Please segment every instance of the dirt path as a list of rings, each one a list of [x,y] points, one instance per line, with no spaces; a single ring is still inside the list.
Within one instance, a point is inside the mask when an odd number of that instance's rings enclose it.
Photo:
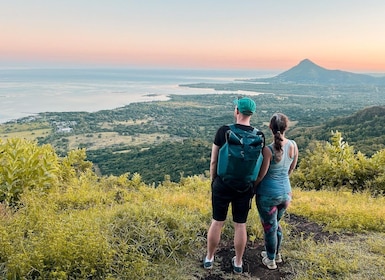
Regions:
[[[284,272],[281,268],[287,264],[283,255],[283,263],[279,264],[277,270],[269,270],[262,264],[260,254],[264,248],[263,245],[256,245],[248,244],[243,259],[244,264],[243,268],[245,277],[240,278],[245,278],[265,280],[280,280],[290,276],[288,273]],[[306,219],[302,217],[291,214],[284,219],[292,226],[291,236],[303,236],[303,238],[311,236],[313,237],[315,241],[334,240],[339,239],[338,235],[328,233],[323,231],[323,226],[313,222],[310,222]],[[216,254],[216,259],[215,268],[211,271],[207,271],[207,275],[200,280],[222,280],[231,279],[232,271],[231,260],[234,255],[234,249],[232,243],[227,244],[223,244]]]

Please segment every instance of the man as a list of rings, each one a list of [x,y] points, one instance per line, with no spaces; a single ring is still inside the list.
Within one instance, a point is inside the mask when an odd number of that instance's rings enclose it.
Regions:
[[[229,206],[231,202],[232,208],[232,213],[234,225],[234,238],[235,256],[232,260],[233,270],[236,273],[243,273],[242,265],[243,265],[242,259],[245,249],[247,240],[246,223],[250,207],[250,200],[252,197],[252,187],[249,191],[243,192],[239,192],[231,186],[225,184],[217,174],[218,156],[219,150],[226,142],[226,134],[230,127],[226,125],[219,128],[216,134],[212,147],[210,167],[210,174],[212,190],[212,200],[213,218],[207,234],[207,254],[203,262],[204,269],[211,269],[213,266],[215,251],[220,241],[222,228],[226,219]],[[234,112],[235,124],[237,128],[247,131],[253,131],[254,129],[250,124],[250,120],[253,113],[255,113],[256,105],[252,99],[245,97],[234,101],[235,107]]]

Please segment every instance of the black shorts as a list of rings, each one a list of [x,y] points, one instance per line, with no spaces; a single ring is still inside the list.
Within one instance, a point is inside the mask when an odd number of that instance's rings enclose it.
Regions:
[[[230,187],[224,184],[220,177],[218,175],[214,180],[212,184],[212,199],[213,219],[217,221],[226,221],[229,206],[231,203],[233,221],[237,223],[246,223],[248,215],[250,209],[250,205],[252,197],[252,187],[249,191],[241,193]]]

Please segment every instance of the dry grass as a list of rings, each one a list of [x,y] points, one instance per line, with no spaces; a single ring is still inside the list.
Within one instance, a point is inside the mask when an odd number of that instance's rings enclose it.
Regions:
[[[33,129],[21,131],[17,131],[4,133],[3,132],[0,134],[0,138],[4,140],[12,138],[18,138],[30,140],[34,140],[38,138],[39,137],[44,137],[51,133],[51,129],[45,128],[47,129]]]
[[[102,133],[94,134],[92,137],[87,137],[85,134],[81,135],[75,135],[66,137],[69,141],[69,150],[77,149],[79,144],[86,144],[88,150],[92,150],[101,149],[112,146],[121,145],[128,145],[132,146],[143,145],[151,145],[158,142],[180,140],[168,134],[155,133],[151,134],[138,134],[134,136],[129,136],[121,135],[115,132],[106,132]]]
[[[122,121],[118,121],[108,122],[98,123],[99,126],[104,129],[110,129],[114,128],[114,126],[119,124],[124,125],[134,125],[143,124],[147,123],[153,119],[149,118],[148,119],[130,120]]]
[[[162,104],[163,107],[169,107],[173,108],[178,107],[188,107],[203,108],[207,108],[207,106],[208,105],[195,102],[189,101],[185,102],[183,101],[169,101]],[[216,105],[212,105],[212,107],[216,107]]]
[[[46,136],[51,133],[52,130],[49,124],[45,122],[33,122],[29,123],[14,123],[0,124],[0,139],[6,140],[12,138],[18,138],[30,140],[34,140],[38,137],[42,137]]]

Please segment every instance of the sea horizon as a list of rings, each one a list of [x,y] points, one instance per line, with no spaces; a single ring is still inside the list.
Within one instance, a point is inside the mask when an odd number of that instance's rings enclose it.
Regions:
[[[275,76],[280,73],[269,70],[226,70],[172,69],[94,68],[28,68],[6,69],[2,68],[0,72],[0,124],[45,112],[74,112],[78,111],[93,112],[104,110],[110,110],[125,106],[134,102],[164,101],[169,99],[169,95],[185,95],[208,94],[229,93],[231,92],[219,92],[212,89],[200,89],[178,86],[182,84],[201,83],[221,83],[234,82],[238,79],[245,79]]]

